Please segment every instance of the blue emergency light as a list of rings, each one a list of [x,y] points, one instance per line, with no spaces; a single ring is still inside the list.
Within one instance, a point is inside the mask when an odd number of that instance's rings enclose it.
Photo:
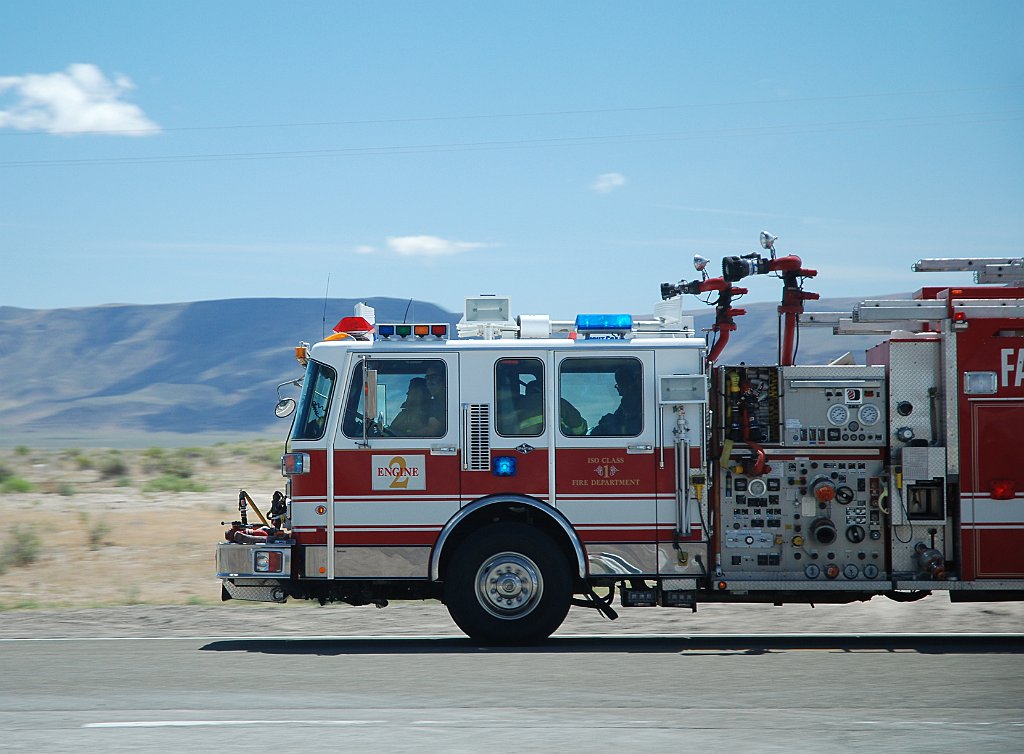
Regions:
[[[576,317],[576,331],[583,334],[608,335],[628,333],[632,330],[632,316],[628,314],[581,314]]]
[[[498,456],[493,459],[492,467],[493,475],[501,477],[506,477],[515,475],[516,471],[516,458],[509,456]]]

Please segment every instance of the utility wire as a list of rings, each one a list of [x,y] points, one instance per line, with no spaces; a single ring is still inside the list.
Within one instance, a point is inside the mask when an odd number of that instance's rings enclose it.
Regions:
[[[961,113],[852,121],[846,120],[807,124],[790,124],[696,131],[619,134],[471,142],[336,148],[258,152],[215,153],[197,154],[15,161],[0,161],[0,168],[43,167],[65,167],[280,159],[369,156],[550,147],[583,146],[622,143],[693,140],[725,137],[730,138],[826,133],[884,127],[917,127],[939,125],[950,122],[963,124],[997,122],[1024,119],[1024,109],[982,113]]]
[[[478,114],[420,116],[385,118],[251,124],[234,124],[162,127],[135,129],[28,131],[0,132],[0,136],[99,135],[138,135],[177,132],[230,130],[283,129],[346,126],[504,119],[672,111],[772,105],[787,105],[820,102],[851,101],[879,98],[904,98],[925,96],[932,97],[936,96],[1022,89],[1024,85],[884,92],[808,97],[762,99],[642,106]]]

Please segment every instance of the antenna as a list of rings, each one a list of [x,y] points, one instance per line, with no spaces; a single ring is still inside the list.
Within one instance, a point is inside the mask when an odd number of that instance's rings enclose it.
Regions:
[[[326,310],[328,302],[328,297],[330,281],[330,273],[328,273],[325,293],[325,297],[322,318],[322,332],[321,341],[326,337]]]
[[[411,307],[413,302],[413,298],[410,298],[404,313],[403,318],[403,324],[407,322],[408,315],[410,307]]]

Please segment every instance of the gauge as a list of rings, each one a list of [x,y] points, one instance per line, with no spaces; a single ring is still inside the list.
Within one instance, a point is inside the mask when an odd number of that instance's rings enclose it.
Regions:
[[[829,407],[827,414],[828,421],[833,425],[837,426],[846,424],[849,418],[849,411],[845,405],[841,404],[834,404]]]
[[[808,564],[805,568],[805,574],[807,578],[812,579],[817,578],[820,574],[821,570],[819,566],[815,564]]]
[[[870,404],[864,404],[859,410],[858,416],[862,424],[866,426],[872,426],[878,422],[880,418],[880,412],[877,406]]]
[[[767,485],[765,481],[761,479],[752,479],[748,485],[748,491],[751,496],[756,497],[763,497],[767,491]]]

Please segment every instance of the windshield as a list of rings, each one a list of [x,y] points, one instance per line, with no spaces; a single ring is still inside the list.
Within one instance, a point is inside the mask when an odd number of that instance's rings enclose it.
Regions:
[[[327,366],[311,360],[308,364],[301,396],[292,430],[292,438],[298,440],[311,440],[323,437],[326,426],[330,402],[336,380],[336,372]]]

